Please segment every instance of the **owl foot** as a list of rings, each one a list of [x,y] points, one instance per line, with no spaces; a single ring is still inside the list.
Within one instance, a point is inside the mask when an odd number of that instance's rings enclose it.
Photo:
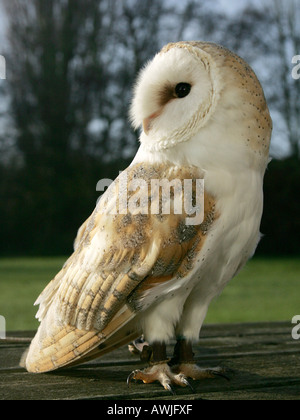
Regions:
[[[168,363],[169,361],[166,354],[166,347],[165,343],[154,342],[152,346],[144,345],[141,352],[141,358],[150,362],[150,366],[143,370],[135,370],[128,376],[127,381],[128,386],[130,386],[132,380],[140,380],[147,384],[152,383],[156,381],[160,382],[163,387],[174,395],[175,393],[172,385],[186,386],[190,386],[189,382],[183,374],[179,373],[173,373]]]
[[[129,387],[132,380],[142,380],[145,384],[152,383],[158,381],[166,390],[171,392],[174,396],[175,392],[172,385],[187,386],[191,387],[186,377],[182,373],[174,374],[171,369],[166,360],[165,362],[155,364],[143,370],[135,370],[128,376],[127,381]]]
[[[226,373],[230,371],[219,367],[203,369],[198,366],[195,362],[191,343],[183,339],[177,341],[174,351],[174,355],[171,361],[167,359],[166,351],[166,347],[164,343],[154,343],[150,346],[143,342],[142,352],[140,350],[141,359],[150,362],[150,366],[143,370],[135,370],[131,372],[127,379],[128,387],[133,380],[142,381],[146,384],[152,383],[158,381],[163,387],[174,395],[175,393],[173,385],[178,385],[182,387],[188,386],[194,393],[194,390],[187,378],[198,380],[208,378],[214,378],[218,376],[230,380]]]

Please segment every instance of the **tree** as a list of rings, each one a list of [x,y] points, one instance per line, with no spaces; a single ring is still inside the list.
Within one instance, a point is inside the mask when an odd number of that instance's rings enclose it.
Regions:
[[[291,63],[293,55],[300,54],[300,0],[290,0],[286,2],[282,2],[278,0],[274,0],[274,19],[276,27],[277,39],[275,46],[278,50],[278,57],[280,61],[279,69],[280,75],[280,87],[279,94],[282,100],[278,102],[279,108],[285,119],[291,148],[291,154],[300,159],[300,85],[299,80],[295,80],[292,76],[292,70]]]
[[[100,178],[113,178],[130,162],[138,147],[138,133],[133,131],[128,120],[128,113],[134,81],[140,68],[166,43],[187,39],[202,39],[220,43],[237,52],[253,66],[263,84],[271,110],[279,113],[285,122],[284,130],[292,145],[291,151],[299,163],[299,81],[291,78],[292,56],[300,53],[299,27],[296,23],[300,0],[289,0],[283,3],[276,0],[268,0],[268,8],[252,6],[237,14],[226,15],[211,2],[192,0],[172,3],[168,1],[138,0],[115,1],[104,0],[4,0],[9,20],[9,48],[5,55],[7,63],[6,92],[0,91],[2,103],[6,103],[9,110],[0,109],[5,122],[0,131],[0,193],[4,198],[0,203],[0,218],[8,222],[0,224],[1,252],[63,253],[69,252],[78,227],[91,212],[97,199],[96,184]],[[272,194],[272,185],[268,182],[268,194]]]
[[[69,252],[78,227],[91,211],[97,198],[95,188],[99,178],[114,178],[120,170],[127,166],[138,146],[137,133],[133,133],[128,121],[128,113],[131,91],[137,71],[162,45],[163,40],[160,31],[161,20],[172,17],[179,19],[178,14],[161,2],[130,0],[126,2],[112,2],[108,0],[31,0],[4,0],[9,20],[9,50],[6,55],[9,71],[8,82],[10,102],[10,115],[14,128],[13,135],[18,161],[18,166],[8,166],[3,173],[2,193],[10,197],[10,205],[2,204],[11,224],[2,227],[3,248],[7,252],[9,242],[15,251],[48,252],[54,253]],[[5,186],[4,179],[13,181],[16,190],[12,196]],[[179,28],[185,26],[179,21]],[[189,14],[184,12],[183,19]]]
[[[109,25],[108,16],[93,0],[82,1],[76,0],[56,0],[38,1],[10,0],[5,2],[10,21],[9,33],[10,51],[6,59],[10,70],[8,81],[11,100],[11,113],[16,129],[16,145],[22,157],[23,164],[18,172],[19,193],[15,203],[16,208],[22,209],[23,233],[20,243],[29,243],[31,248],[37,251],[43,247],[54,248],[55,237],[60,238],[55,245],[56,252],[61,252],[70,241],[70,235],[75,236],[74,226],[79,224],[88,212],[95,199],[96,171],[97,163],[94,157],[89,151],[91,139],[87,130],[87,126],[93,115],[99,108],[99,103],[104,104],[107,74],[98,52],[105,41],[105,25]]]

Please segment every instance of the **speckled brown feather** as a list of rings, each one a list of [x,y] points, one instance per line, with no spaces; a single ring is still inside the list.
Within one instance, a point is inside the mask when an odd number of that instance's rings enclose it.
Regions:
[[[107,202],[101,201],[92,215],[79,231],[74,252],[61,271],[45,290],[37,301],[40,305],[39,316],[41,320],[40,329],[31,346],[25,362],[27,369],[36,372],[48,371],[86,358],[97,357],[105,347],[113,347],[125,342],[135,336],[133,319],[143,310],[143,297],[148,291],[165,282],[184,277],[190,272],[203,245],[208,231],[217,217],[214,199],[205,191],[204,222],[197,226],[189,226],[185,224],[186,213],[165,215],[161,214],[108,214],[107,209],[111,207],[113,201],[118,199],[119,181],[115,183],[115,193]],[[130,184],[138,178],[146,181],[150,188],[151,179],[196,179],[203,178],[203,173],[194,167],[179,167],[168,165],[154,165],[138,164],[127,168],[128,186],[128,203],[136,191],[130,191]],[[100,239],[102,254],[98,255],[95,245]],[[150,206],[151,191],[149,187],[149,201],[145,205]],[[161,193],[155,198],[161,201]],[[174,201],[177,193],[174,188]],[[97,350],[100,344],[102,350]]]
[[[175,215],[128,214],[124,215],[101,215],[99,211],[93,218],[94,222],[90,226],[82,240],[83,244],[91,241],[96,229],[101,229],[101,225],[110,226],[110,236],[108,246],[103,254],[96,270],[89,274],[85,273],[79,280],[79,288],[71,279],[60,294],[61,306],[61,318],[82,328],[89,329],[95,326],[100,330],[105,327],[119,309],[129,298],[130,304],[134,307],[138,306],[143,292],[154,285],[178,276],[183,277],[192,266],[195,257],[202,247],[206,232],[209,226],[215,220],[214,202],[206,193],[205,202],[205,219],[202,226],[186,226],[185,221],[187,214]],[[138,178],[144,180],[150,185],[151,179],[194,179],[199,176],[199,171],[195,168],[167,168],[163,166],[152,166],[139,164],[128,169],[128,178],[129,192],[131,181]],[[82,244],[78,250],[80,260]],[[132,191],[128,196],[129,201],[132,197]],[[150,206],[150,196],[147,205]]]

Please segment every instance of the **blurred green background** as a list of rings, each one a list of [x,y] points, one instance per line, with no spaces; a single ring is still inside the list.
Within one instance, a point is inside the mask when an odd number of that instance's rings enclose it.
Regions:
[[[295,314],[299,314],[299,284],[300,260],[296,258],[259,258],[252,259],[238,276],[230,282],[219,297],[214,300],[210,306],[205,323],[220,323],[291,320]],[[41,291],[60,269],[65,261],[64,257],[41,257],[37,258],[10,258],[0,259],[0,276],[7,281],[0,283],[0,300],[1,314],[6,318],[8,330],[25,330],[36,329],[38,325],[35,315],[38,308],[32,305]]]
[[[300,245],[300,71],[295,69],[297,62],[292,63],[292,58],[300,54],[300,0],[240,0],[224,1],[184,0],[180,1],[126,0],[122,1],[102,0],[3,0],[0,4],[0,55],[5,56],[6,78],[0,82],[0,314],[5,316],[9,330],[36,328],[34,300],[59,269],[66,258],[57,255],[70,256],[77,229],[93,210],[99,194],[96,190],[97,182],[103,178],[114,179],[131,161],[138,147],[138,133],[131,128],[127,117],[133,84],[139,70],[165,43],[183,40],[206,40],[222,44],[242,56],[252,66],[263,86],[274,124],[271,152],[272,159],[265,177],[265,204],[261,230],[264,235],[254,258],[211,306],[206,322],[231,322],[290,319],[300,312]]]

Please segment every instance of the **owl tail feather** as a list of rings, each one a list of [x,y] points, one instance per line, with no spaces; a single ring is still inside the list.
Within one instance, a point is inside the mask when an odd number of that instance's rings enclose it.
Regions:
[[[25,367],[29,372],[36,373],[48,372],[60,368],[82,363],[101,356],[129,342],[138,337],[140,333],[136,328],[135,314],[130,309],[126,308],[118,312],[115,316],[101,332],[96,330],[86,331],[69,325],[61,326],[54,322],[50,312],[42,322],[28,350],[25,351],[20,362],[20,366]]]

